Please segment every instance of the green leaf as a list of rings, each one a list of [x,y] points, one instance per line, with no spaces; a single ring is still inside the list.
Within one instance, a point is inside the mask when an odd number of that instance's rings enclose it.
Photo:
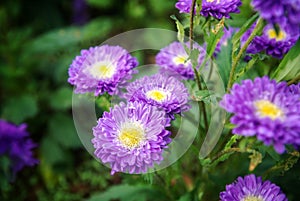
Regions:
[[[198,64],[198,59],[200,52],[198,49],[192,49],[190,53],[189,58],[191,61],[193,67],[195,68],[197,67],[199,63]]]
[[[184,28],[182,24],[181,25],[180,21],[176,20],[176,25],[178,32],[177,37],[179,42],[183,43],[184,41],[185,33],[184,32]]]
[[[42,160],[46,162],[46,164],[50,164],[52,165],[56,163],[62,162],[66,160],[65,153],[65,152],[57,142],[50,137],[49,136],[45,136],[47,137],[44,137],[41,143],[41,147],[40,149],[42,157]]]
[[[215,30],[213,30],[211,34],[210,34],[208,39],[207,40],[207,46],[206,51],[207,53],[205,61],[206,60],[208,59],[206,58],[210,58],[213,54],[217,45],[217,44],[224,33],[223,28],[224,30],[224,17],[216,26]],[[204,62],[204,63],[205,64],[207,62]]]
[[[281,155],[276,152],[272,146],[266,147],[268,146],[263,146],[266,148],[266,152],[276,161],[278,162],[281,158]]]
[[[82,145],[77,134],[77,132],[74,126],[74,123],[71,117],[68,116],[63,114],[56,114],[50,119],[49,124],[48,132],[52,138],[56,140],[58,143],[64,147],[75,148],[81,147]]]
[[[300,75],[300,64],[299,66],[300,60],[300,40],[298,40],[298,41],[294,47],[287,53],[281,62],[278,67],[275,71],[271,76],[271,78],[275,79],[278,81],[286,80],[290,80]]]
[[[223,45],[221,46],[221,50],[218,54],[216,58],[216,62],[218,69],[219,72],[224,84],[224,86],[227,86],[229,76],[231,68],[231,56],[232,46],[232,42],[230,39],[227,44],[228,45]]]
[[[34,116],[37,114],[38,110],[36,99],[32,96],[28,95],[23,95],[23,96],[11,98],[7,100],[7,101],[4,105],[3,113],[2,116],[9,121],[11,121],[17,124],[23,123],[22,122],[26,119]]]
[[[114,0],[87,0],[87,3],[91,6],[99,8],[106,8],[106,9],[112,6],[113,4],[114,6]]]
[[[217,97],[215,93],[214,95],[214,92],[207,90],[198,90],[200,91],[195,91],[193,94],[192,98],[197,101],[203,101],[205,103],[209,103],[214,102],[212,103],[217,103],[217,102],[220,97]]]
[[[191,194],[192,193],[189,193],[182,195],[179,199],[178,201],[191,201],[193,197]]]
[[[123,185],[114,186],[108,189],[107,191],[93,195],[86,201],[110,201],[113,199],[118,199],[121,201],[145,201],[149,200],[154,201],[161,201],[168,200],[168,199],[165,194],[164,194],[153,186],[141,186],[143,185],[136,186],[132,186],[125,184],[121,184]]]
[[[234,35],[232,40],[233,44],[233,51],[236,52],[240,46],[240,39],[244,33],[248,30],[257,19],[259,15],[259,13],[258,13],[254,15],[239,29],[239,31],[235,34]]]
[[[68,87],[63,87],[58,90],[51,96],[50,105],[53,109],[59,109],[57,110],[63,109],[67,109],[71,107],[72,105],[72,98],[73,90]]]
[[[26,47],[27,54],[33,54],[43,55],[51,53],[51,54],[55,53],[57,57],[62,55],[60,54],[69,54],[69,50],[73,48],[80,49],[83,44],[88,43],[91,45],[97,45],[93,43],[99,43],[98,40],[107,36],[110,31],[118,22],[118,20],[114,20],[109,18],[97,18],[82,27],[68,27],[55,30],[49,32],[44,34],[29,42]]]

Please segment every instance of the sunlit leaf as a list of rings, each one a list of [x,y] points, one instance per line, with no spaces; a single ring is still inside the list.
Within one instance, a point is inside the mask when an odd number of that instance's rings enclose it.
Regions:
[[[287,54],[283,59],[275,71],[271,76],[273,78],[277,80],[278,81],[286,80],[290,80],[300,75],[300,39],[296,44]]]

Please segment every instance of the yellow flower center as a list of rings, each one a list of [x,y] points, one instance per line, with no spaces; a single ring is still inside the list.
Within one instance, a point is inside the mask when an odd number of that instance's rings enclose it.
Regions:
[[[91,68],[89,70],[90,74],[94,77],[98,79],[105,79],[110,78],[114,75],[115,71],[115,66],[112,65],[106,62],[98,62],[91,66]]]
[[[280,41],[285,39],[286,37],[286,33],[284,31],[280,30],[278,34],[274,29],[270,29],[269,31],[268,29],[268,37],[271,39],[275,39],[276,41]]]
[[[260,100],[255,102],[255,106],[257,110],[258,115],[262,117],[268,117],[272,119],[273,120],[278,118],[283,117],[283,111],[278,107],[274,104],[267,100]]]
[[[255,196],[248,196],[244,198],[243,201],[265,201],[263,199]]]
[[[122,126],[122,127],[120,130],[118,137],[119,140],[123,146],[129,149],[132,149],[138,147],[144,139],[144,131],[143,127],[140,123],[136,122],[132,122],[134,123],[128,123]]]
[[[167,93],[161,90],[151,90],[146,93],[147,98],[153,99],[154,100],[160,102],[166,99],[167,97]]]
[[[207,0],[207,2],[211,3],[215,1],[216,0]],[[217,4],[221,3],[220,2],[220,0],[217,0]]]
[[[174,63],[178,65],[181,64],[185,64],[187,59],[187,57],[185,56],[178,56],[173,59]]]

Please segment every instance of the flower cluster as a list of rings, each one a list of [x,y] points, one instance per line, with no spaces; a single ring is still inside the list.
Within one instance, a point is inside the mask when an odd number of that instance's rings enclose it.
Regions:
[[[80,93],[94,92],[96,96],[100,95],[106,92],[112,95],[119,93],[118,87],[119,87],[126,83],[126,81],[132,78],[132,74],[138,72],[132,69],[138,65],[137,59],[133,57],[124,49],[118,46],[112,46],[104,45],[102,46],[92,47],[87,50],[82,50],[81,55],[76,57],[72,63],[69,69],[69,77],[68,82],[76,87],[75,92]]]
[[[203,0],[202,3],[202,8],[200,12],[201,16],[207,17],[211,16],[217,19],[221,19],[224,17],[228,18],[230,17],[229,13],[239,13],[239,11],[238,7],[242,4],[240,0]],[[179,0],[175,5],[178,10],[182,13],[190,13],[191,8],[192,0]],[[196,8],[195,11],[196,13]]]
[[[296,147],[300,146],[300,127],[299,123],[300,119],[299,107],[300,107],[299,95],[296,96],[290,92],[290,89],[285,82],[278,83],[274,80],[270,80],[267,76],[260,78],[256,78],[254,81],[250,80],[243,80],[241,84],[234,84],[231,90],[230,94],[226,94],[220,104],[220,105],[229,112],[235,114],[230,120],[236,127],[231,131],[235,134],[246,136],[252,136],[256,135],[258,140],[262,141],[267,145],[274,145],[275,150],[279,153],[283,153],[285,149],[285,144],[290,144]]]
[[[193,79],[194,77],[194,72],[192,66],[192,64],[186,51],[184,47],[184,45],[179,42],[174,42],[161,49],[159,53],[156,56],[156,64],[160,66],[160,72],[172,76],[179,76],[184,79]],[[200,52],[198,58],[198,64],[197,68],[199,68],[203,62],[205,54],[205,50],[200,46],[196,43],[195,42],[192,46]],[[189,43],[185,43],[186,47],[189,47]]]
[[[243,179],[242,177],[238,177],[236,181],[232,184],[226,185],[226,191],[224,191],[220,193],[220,197],[221,201],[272,201],[286,201],[288,200],[285,195],[281,190],[280,187],[274,184],[267,180],[268,181],[262,181],[262,177],[257,177],[253,174],[249,175],[246,175]]]
[[[30,138],[28,133],[26,130],[26,124],[22,124],[18,126],[1,119],[0,120],[0,156],[8,156],[10,160],[10,168],[12,172],[12,176],[15,177],[16,174],[26,166],[33,166],[39,162],[33,157],[32,149],[36,146]]]

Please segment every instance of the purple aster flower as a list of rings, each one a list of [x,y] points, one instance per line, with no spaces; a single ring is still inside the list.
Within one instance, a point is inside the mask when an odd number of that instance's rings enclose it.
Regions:
[[[22,124],[18,126],[0,119],[0,156],[4,155],[9,157],[11,166],[12,176],[14,178],[16,174],[26,166],[33,166],[39,162],[33,158],[33,154],[31,149],[36,146],[29,137],[29,135],[26,129],[26,124]]]
[[[291,30],[289,26],[282,27],[278,26],[279,30],[278,29],[277,33],[272,24],[267,24],[269,25],[266,25],[261,36],[256,36],[250,44],[247,49],[247,53],[255,54],[260,52],[265,51],[265,53],[276,58],[282,58],[296,43],[299,37],[299,31],[295,31]],[[250,35],[251,31],[252,33],[253,25],[252,28],[247,31],[244,35],[241,40],[243,44],[247,39]]]
[[[259,12],[262,18],[266,19],[269,23],[273,23],[274,24],[278,23],[282,25],[282,26],[289,25],[298,31],[300,27],[299,28],[300,22],[300,0],[252,0],[252,3],[251,3],[255,10]]]
[[[95,96],[101,95],[105,92],[111,95],[117,94],[119,92],[118,87],[125,85],[126,81],[132,78],[132,74],[138,72],[132,69],[138,65],[137,59],[133,57],[124,49],[118,46],[112,46],[104,45],[100,46],[92,47],[87,50],[82,50],[81,55],[76,57],[73,61],[69,69],[69,77],[68,82],[76,87],[75,92],[80,93],[94,92]]]
[[[234,84],[230,93],[225,95],[220,103],[221,107],[231,113],[234,113],[230,120],[236,127],[231,131],[235,134],[246,136],[252,136],[256,135],[257,139],[264,142],[265,145],[274,145],[275,150],[279,153],[283,153],[285,149],[285,144],[290,144],[296,147],[300,146],[300,123],[299,125],[300,117],[299,109],[300,103],[298,97],[288,92],[288,85],[284,82],[276,83],[276,80],[271,80],[266,76],[262,77],[254,80],[246,80],[242,81],[242,84]]]
[[[224,191],[220,193],[220,197],[221,201],[288,201],[288,200],[285,195],[281,190],[280,187],[272,183],[268,180],[263,182],[261,177],[257,177],[253,174],[250,175],[246,175],[243,179],[242,177],[238,177],[236,181],[232,184],[226,185],[226,191]]]
[[[115,105],[110,111],[103,114],[103,117],[98,120],[98,125],[93,128],[94,138],[92,139],[95,149],[95,155],[104,163],[109,163],[112,169],[111,174],[118,172],[128,172],[131,174],[145,173],[148,169],[153,167],[155,163],[158,164],[163,160],[162,153],[164,148],[171,142],[170,132],[164,128],[170,125],[170,119],[167,118],[164,111],[160,111],[154,106],[148,105],[142,102],[130,102],[126,105],[122,101],[119,105]]]
[[[128,85],[127,90],[128,92],[123,96],[129,101],[141,101],[148,104],[156,106],[161,109],[162,109],[174,120],[174,114],[177,114],[186,111],[190,108],[188,104],[188,99],[189,95],[187,89],[182,82],[173,77],[168,77],[160,74],[156,74],[151,76],[146,76],[133,82]]]
[[[238,7],[242,4],[240,0],[203,0],[202,3],[202,9],[200,12],[201,16],[207,17],[211,16],[218,19],[222,19],[224,17],[228,18],[230,17],[229,13],[239,13],[239,11]],[[175,7],[182,13],[190,13],[191,6],[192,2],[192,0],[180,0],[176,3]]]
[[[161,67],[160,72],[171,76],[175,76],[175,77],[179,75],[184,79],[193,79],[194,77],[194,70],[193,72],[192,64],[186,51],[185,50],[184,45],[179,42],[174,42],[169,45],[160,50],[160,51],[156,56],[156,64],[160,66]],[[194,48],[199,50],[200,54],[199,53],[198,61],[199,65],[196,67],[198,68],[200,67],[204,59],[205,55],[205,51],[202,47],[195,43],[193,46]],[[186,43],[187,47],[189,47],[189,43]]]

